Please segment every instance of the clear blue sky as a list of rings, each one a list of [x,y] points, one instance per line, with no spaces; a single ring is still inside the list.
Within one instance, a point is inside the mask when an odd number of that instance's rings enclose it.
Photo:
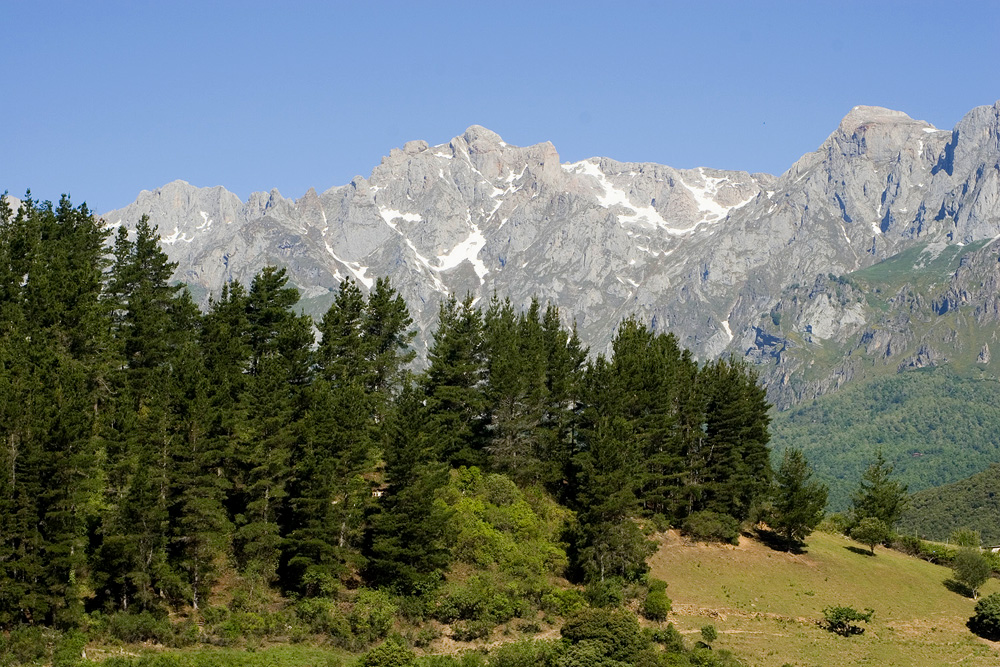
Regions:
[[[1000,99],[1000,2],[608,2],[478,2],[237,2],[0,0],[0,70],[6,76],[0,101],[0,190],[52,200],[67,192],[99,213],[126,205],[140,192],[180,178],[199,186],[223,185],[245,199],[251,191],[276,188],[289,197],[346,183],[356,174],[367,176],[383,155],[411,138],[444,143],[473,123],[487,126],[515,145],[552,141],[565,162],[598,155],[625,161],[653,161],[681,168],[700,166],[781,173],[802,154],[815,149],[855,104],[885,105],[949,129],[971,108]]]

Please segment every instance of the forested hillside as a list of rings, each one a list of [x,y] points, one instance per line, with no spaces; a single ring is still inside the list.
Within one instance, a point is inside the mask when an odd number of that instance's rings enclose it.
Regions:
[[[915,533],[929,539],[944,541],[958,528],[968,528],[979,532],[984,545],[1000,545],[1000,464],[993,464],[986,470],[953,483],[919,491],[911,496],[909,509],[903,514],[900,530],[907,533]]]
[[[913,492],[953,482],[983,470],[1000,458],[1000,443],[996,436],[1000,429],[1000,381],[974,373],[961,374],[945,368],[929,368],[893,374],[855,385],[776,414],[773,427],[773,444],[776,452],[788,447],[803,449],[821,480],[830,486],[829,506],[834,512],[846,509],[857,479],[870,459],[880,450],[894,465],[899,478]]]
[[[158,246],[158,232],[143,220],[132,237],[121,227],[114,236],[85,209],[64,199],[56,205],[25,200],[16,212],[0,207],[0,533],[0,627],[108,628],[135,618],[186,620],[190,640],[240,612],[268,616],[275,600],[295,602],[298,615],[355,648],[385,636],[389,627],[372,621],[373,609],[404,609],[408,618],[458,622],[461,636],[484,636],[495,624],[546,606],[568,614],[575,606],[560,603],[558,576],[597,587],[643,580],[651,547],[640,524],[679,525],[692,517],[734,523],[746,520],[770,490],[768,404],[748,367],[722,360],[699,366],[671,335],[655,334],[634,319],[622,322],[609,357],[590,358],[555,306],[534,303],[525,313],[496,298],[484,306],[453,298],[442,304],[423,373],[410,373],[411,314],[387,280],[377,280],[366,296],[351,280],[342,283],[332,306],[318,323],[295,310],[299,297],[280,268],[263,268],[248,285],[230,281],[202,314],[183,288],[168,284],[173,268]],[[481,612],[486,600],[502,608]]]

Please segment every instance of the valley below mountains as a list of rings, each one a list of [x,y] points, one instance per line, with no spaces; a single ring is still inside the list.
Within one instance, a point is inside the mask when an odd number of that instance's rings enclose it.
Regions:
[[[633,314],[659,331],[671,331],[702,360],[727,355],[757,363],[771,400],[783,409],[864,378],[913,369],[955,364],[990,374],[1000,312],[998,246],[992,242],[1000,233],[1000,103],[971,110],[952,130],[939,129],[894,110],[856,106],[816,151],[805,155],[780,176],[703,168],[683,170],[652,163],[622,163],[604,157],[563,164],[553,144],[514,147],[490,130],[475,125],[448,143],[435,146],[416,140],[390,152],[369,176],[291,201],[276,191],[254,194],[245,202],[221,187],[197,188],[180,180],[140,194],[134,203],[103,215],[108,224],[133,226],[145,214],[157,226],[167,255],[179,264],[175,276],[204,302],[230,279],[247,283],[264,264],[283,265],[302,294],[304,310],[318,316],[327,309],[341,280],[351,278],[367,289],[377,276],[388,276],[409,304],[418,330],[418,354],[424,351],[442,299],[452,294],[488,300],[494,293],[524,307],[535,297],[556,304],[594,352],[605,351],[621,319]]]

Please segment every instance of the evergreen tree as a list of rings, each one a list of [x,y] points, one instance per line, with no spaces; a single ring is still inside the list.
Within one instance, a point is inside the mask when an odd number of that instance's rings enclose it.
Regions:
[[[822,519],[827,499],[827,486],[811,479],[813,473],[800,449],[786,449],[780,466],[775,476],[771,512],[768,520],[771,526],[790,543],[806,538]]]
[[[516,316],[509,299],[500,302],[495,296],[484,319],[484,335],[487,364],[487,379],[484,389],[484,398],[488,413],[488,442],[486,446],[493,468],[521,482],[538,479],[540,475],[538,453],[538,436],[547,397],[546,368],[538,302],[534,300],[528,312]]]
[[[56,205],[34,202],[28,195],[15,214],[4,202],[0,206],[0,308],[3,314],[0,349],[5,385],[0,437],[4,444],[0,458],[4,481],[0,485],[0,531],[4,536],[3,557],[0,567],[0,625],[19,622],[71,625],[79,619],[90,574],[87,561],[88,526],[97,519],[100,491],[99,457],[101,409],[108,398],[108,374],[114,362],[108,335],[108,310],[100,298],[106,264],[104,242],[108,233],[84,205],[75,209],[66,196]]]
[[[309,382],[312,336],[310,318],[293,313],[292,308],[298,301],[298,290],[288,286],[285,270],[267,266],[255,276],[245,301],[246,337],[248,352],[247,377],[243,391],[238,398],[245,420],[234,435],[233,454],[238,486],[233,507],[235,524],[234,551],[238,562],[251,583],[251,593],[257,585],[269,585],[277,575],[282,531],[281,525],[286,511],[287,486],[291,472],[291,457],[301,435],[304,404],[304,388]]]
[[[876,518],[891,530],[899,520],[908,503],[907,487],[892,478],[894,467],[887,461],[879,449],[874,460],[863,473],[858,488],[852,496],[852,506],[850,512],[852,525],[856,525],[866,518]]]
[[[373,514],[366,542],[367,578],[373,585],[389,585],[404,594],[421,593],[437,585],[450,561],[450,554],[443,540],[450,511],[444,503],[436,498],[437,493],[448,482],[448,466],[440,460],[441,449],[432,432],[423,428],[427,420],[421,392],[414,390],[403,391],[387,424],[385,456],[385,492]]]
[[[469,295],[461,304],[453,296],[441,304],[438,325],[428,352],[428,366],[420,382],[425,395],[428,436],[438,443],[441,457],[452,465],[482,466],[485,424],[485,402],[483,393],[486,370],[482,315]]]
[[[114,247],[114,256],[105,296],[112,313],[112,335],[124,363],[112,376],[115,398],[109,415],[105,455],[106,487],[104,495],[106,506],[101,528],[101,542],[94,559],[96,589],[106,608],[152,608],[161,601],[157,594],[172,578],[168,566],[170,488],[172,483],[171,449],[176,427],[172,419],[177,397],[174,385],[174,355],[181,345],[194,341],[190,318],[198,316],[192,304],[177,293],[183,288],[167,283],[176,265],[169,262],[159,246],[157,231],[144,216],[137,225],[133,242],[124,227],[119,228]]]
[[[707,399],[705,415],[705,443],[703,447],[705,474],[700,508],[731,516],[741,522],[750,517],[752,511],[767,495],[771,479],[770,456],[767,446],[769,439],[769,407],[764,389],[757,384],[756,375],[744,364],[722,359],[704,366],[700,374],[704,376]]]

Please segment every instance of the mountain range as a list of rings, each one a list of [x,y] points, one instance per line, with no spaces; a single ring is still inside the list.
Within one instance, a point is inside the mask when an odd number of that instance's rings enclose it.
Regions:
[[[292,201],[276,191],[252,194],[246,202],[222,187],[198,188],[180,180],[140,194],[134,203],[103,216],[111,226],[133,225],[145,214],[158,228],[165,251],[178,266],[175,276],[204,301],[230,279],[247,283],[264,264],[286,266],[308,313],[322,314],[344,277],[369,287],[376,276],[388,276],[410,305],[422,350],[436,321],[439,301],[451,294],[487,301],[494,293],[524,307],[533,297],[556,304],[595,352],[605,351],[620,320],[632,314],[661,331],[671,331],[702,360],[728,354],[758,363],[772,400],[783,407],[824,394],[874,368],[890,372],[938,364],[969,355],[955,349],[975,342],[974,363],[989,369],[990,347],[956,333],[963,327],[986,328],[1000,319],[996,288],[1000,281],[995,240],[1000,233],[1000,103],[971,110],[952,130],[943,130],[894,110],[855,106],[817,150],[803,156],[780,176],[705,168],[679,169],[652,163],[625,163],[602,157],[564,164],[550,142],[517,148],[486,128],[474,126],[444,145],[413,141],[393,150],[365,177]]]

